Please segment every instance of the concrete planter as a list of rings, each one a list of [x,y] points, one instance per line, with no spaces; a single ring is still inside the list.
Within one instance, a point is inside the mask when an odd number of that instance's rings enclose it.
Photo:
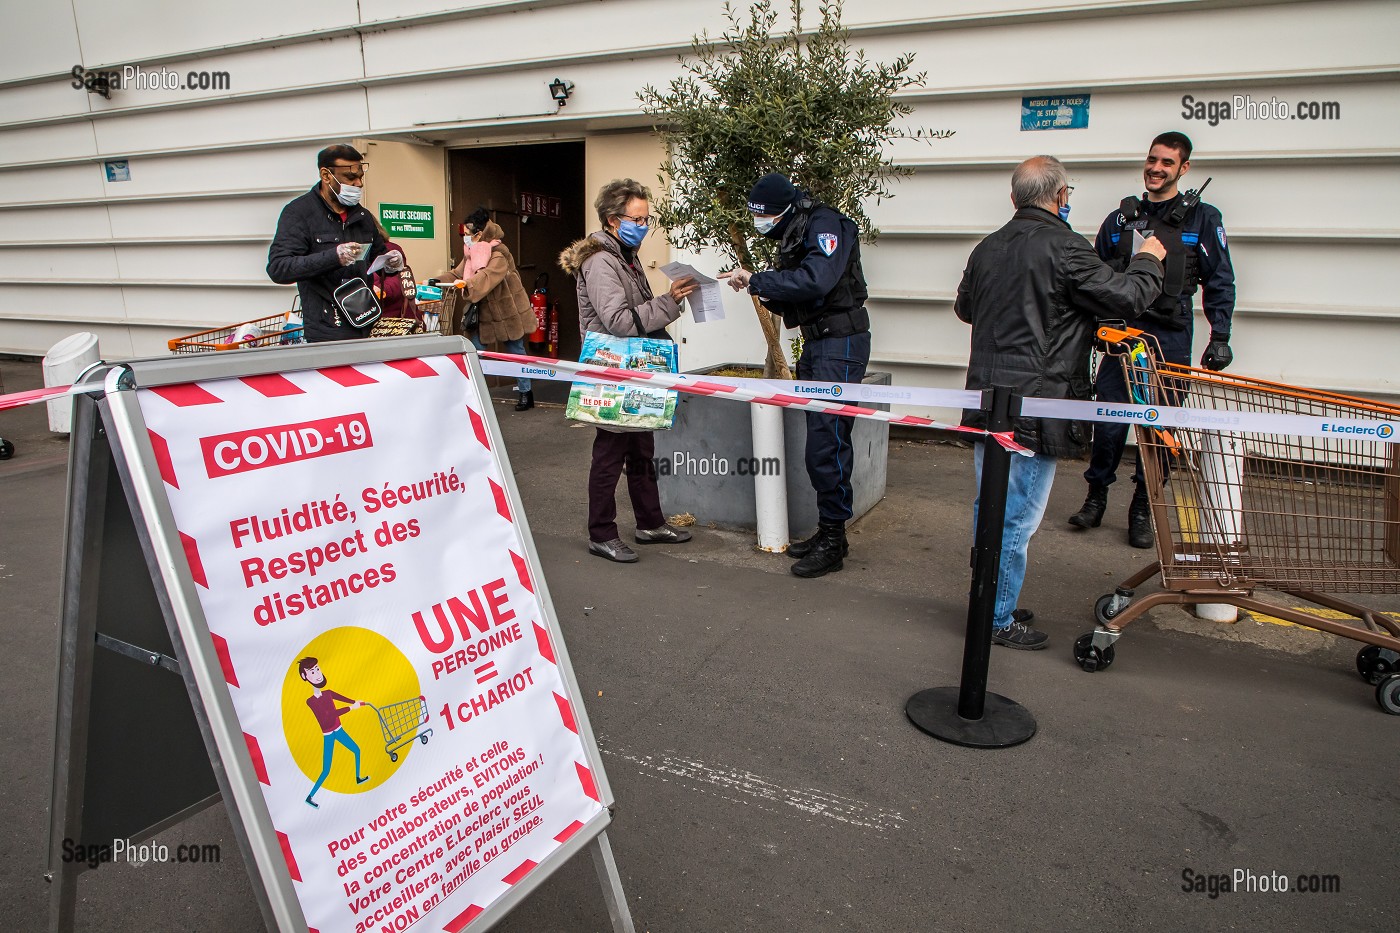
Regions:
[[[656,432],[656,452],[661,503],[667,515],[685,512],[695,515],[698,523],[751,531],[756,529],[756,507],[753,474],[773,466],[755,461],[750,416],[744,403],[681,393],[672,430]],[[783,410],[786,477],[790,536],[796,540],[815,531],[818,521],[816,497],[805,468],[806,423],[803,411]],[[859,518],[879,502],[886,490],[889,424],[860,418],[855,425],[852,440],[854,451],[854,518]],[[871,385],[890,385],[892,376],[886,372],[870,372],[862,382]],[[699,375],[734,366],[761,369],[761,365],[728,363],[693,371]],[[889,410],[887,404],[859,403],[868,407]]]

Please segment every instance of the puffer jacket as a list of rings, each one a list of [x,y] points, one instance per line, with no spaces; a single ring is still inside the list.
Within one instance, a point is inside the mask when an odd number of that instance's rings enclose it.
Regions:
[[[484,266],[473,274],[468,274],[466,258],[452,270],[451,280],[466,280],[464,302],[479,302],[480,327],[478,337],[485,344],[517,340],[536,330],[537,320],[520,278],[513,255],[501,240],[504,231],[493,220],[484,227],[484,241],[490,243],[490,257]],[[459,314],[465,310],[459,301]]]
[[[973,327],[966,388],[979,390],[1003,384],[1024,397],[1087,399],[1091,398],[1090,353],[1098,319],[1135,319],[1144,313],[1161,289],[1164,270],[1161,262],[1145,252],[1135,255],[1124,272],[1116,273],[1099,259],[1087,241],[1053,213],[1035,207],[1019,209],[1009,223],[980,242],[971,255],[956,296],[955,314]],[[1054,457],[1083,457],[1092,439],[1088,422],[1020,417],[1014,420],[1014,440],[1037,453]],[[986,413],[969,409],[961,420],[965,426],[986,427]]]
[[[581,337],[590,331],[618,336],[649,336],[659,339],[670,339],[663,329],[680,316],[682,308],[668,293],[655,297],[645,274],[632,251],[625,251],[621,243],[607,231],[599,231],[572,244],[560,254],[560,267],[576,279]],[[638,332],[633,310],[642,323],[642,334]]]

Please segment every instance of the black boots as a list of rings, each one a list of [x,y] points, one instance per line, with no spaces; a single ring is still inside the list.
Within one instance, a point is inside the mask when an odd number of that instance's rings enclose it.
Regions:
[[[811,552],[823,535],[820,524],[818,530],[807,539],[791,543],[785,553],[789,558],[798,559],[806,557]],[[848,555],[848,545],[844,537],[844,526],[843,531],[843,545],[840,553],[843,558]]]
[[[793,554],[795,548],[802,548],[800,558],[791,568],[793,574],[805,578],[819,577],[827,573],[842,570],[843,559],[848,553],[849,548],[843,523],[820,523],[817,533],[809,540],[790,545],[788,553]]]
[[[1150,507],[1144,485],[1137,485],[1130,505],[1128,517],[1128,540],[1131,547],[1143,549],[1154,547],[1154,537]]]
[[[514,408],[515,411],[525,411],[534,408],[533,391],[518,392],[518,400]]]
[[[1090,484],[1089,493],[1080,510],[1068,519],[1070,524],[1085,529],[1098,527],[1101,523],[1106,507],[1108,487],[1094,484]]]

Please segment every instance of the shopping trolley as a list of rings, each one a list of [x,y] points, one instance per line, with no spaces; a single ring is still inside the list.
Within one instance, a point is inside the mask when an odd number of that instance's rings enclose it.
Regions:
[[[279,313],[231,325],[211,329],[168,341],[168,348],[173,353],[199,353],[258,347],[283,345],[303,342],[303,327],[299,320],[295,301],[292,311]],[[244,330],[246,337],[239,338],[239,330]]]
[[[1400,407],[1365,399],[1163,362],[1152,338],[1140,331],[1105,327],[1097,333],[1123,365],[1133,403],[1190,410],[1151,424],[1134,425],[1157,539],[1157,559],[1095,602],[1096,629],[1075,641],[1073,654],[1084,671],[1103,670],[1114,662],[1114,644],[1127,624],[1156,605],[1226,604],[1363,642],[1357,657],[1357,672],[1373,686],[1382,710],[1400,715],[1400,622],[1376,610],[1340,598],[1337,593],[1400,594],[1400,444],[1386,442],[1400,423]],[[1232,427],[1241,411],[1383,422],[1376,435],[1346,434],[1324,437],[1305,437]],[[1349,617],[1351,622],[1265,602],[1253,596],[1258,588],[1268,588]],[[1134,601],[1134,590],[1160,571],[1162,590]]]
[[[463,333],[458,310],[461,306],[460,299],[465,287],[465,282],[443,283],[436,279],[428,279],[427,287],[438,289],[442,295],[441,299],[418,300],[417,305],[420,315],[428,326],[429,331],[436,329],[441,334],[449,336]],[[436,328],[431,323],[435,318],[437,322]]]
[[[368,704],[377,713],[381,726],[386,752],[392,761],[398,761],[397,750],[417,739],[425,746],[433,732],[432,728],[424,728],[428,718],[425,697],[419,697],[378,707]]]

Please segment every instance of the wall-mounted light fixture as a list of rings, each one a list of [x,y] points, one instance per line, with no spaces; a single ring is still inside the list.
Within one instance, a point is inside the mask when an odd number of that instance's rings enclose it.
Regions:
[[[558,107],[562,109],[571,95],[571,93],[575,86],[573,82],[563,79],[557,78],[548,85],[551,95]]]

